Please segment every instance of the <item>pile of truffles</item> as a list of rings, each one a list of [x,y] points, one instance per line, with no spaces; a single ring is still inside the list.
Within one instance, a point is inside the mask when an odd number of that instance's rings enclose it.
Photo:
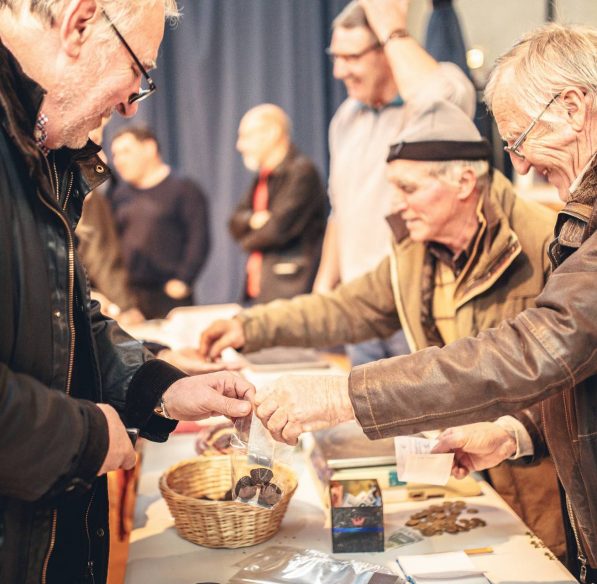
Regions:
[[[236,484],[233,491],[234,497],[246,502],[253,500],[259,490],[257,502],[258,505],[269,508],[274,506],[280,500],[282,492],[280,488],[275,484],[271,482],[273,474],[269,468],[253,468],[248,475],[244,476],[239,479]]]
[[[459,516],[465,511],[470,514],[476,514],[479,510],[472,508],[466,509],[466,503],[463,501],[447,501],[440,505],[432,505],[414,514],[407,520],[406,525],[417,530],[424,536],[429,537],[445,533],[454,534],[461,532],[467,532],[475,528],[486,526],[486,522],[478,517],[474,517],[468,518]]]

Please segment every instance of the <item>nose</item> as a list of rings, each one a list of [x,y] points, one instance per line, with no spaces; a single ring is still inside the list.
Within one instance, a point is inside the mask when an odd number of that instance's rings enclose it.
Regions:
[[[335,57],[333,64],[333,75],[335,79],[341,80],[345,78],[348,73],[346,64],[345,60],[341,57]]]
[[[393,195],[392,202],[392,210],[394,213],[398,212],[402,212],[408,208],[406,197],[400,189],[396,188]]]
[[[137,112],[139,106],[137,102],[129,104],[128,99],[121,103],[116,107],[120,115],[126,118],[133,117]]]
[[[517,173],[521,175],[525,175],[530,171],[531,165],[526,158],[523,159],[516,155],[510,152],[510,158],[513,166]]]

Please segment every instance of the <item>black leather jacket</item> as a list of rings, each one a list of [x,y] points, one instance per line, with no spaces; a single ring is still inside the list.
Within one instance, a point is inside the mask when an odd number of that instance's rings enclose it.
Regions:
[[[142,435],[163,442],[176,424],[152,414],[158,398],[183,373],[152,357],[141,345],[122,331],[115,322],[102,316],[96,303],[90,303],[85,273],[76,256],[72,232],[79,218],[85,195],[107,178],[109,170],[96,155],[98,148],[91,143],[80,151],[62,149],[53,155],[50,164],[33,142],[33,130],[44,91],[24,75],[14,58],[0,43],[0,582],[104,582],[107,569],[107,497],[105,480],[95,478],[109,447],[106,420],[93,402],[111,403],[118,411],[126,424],[142,426]],[[64,185],[61,198],[56,195],[55,174]],[[67,533],[75,534],[68,545],[60,538]]]
[[[536,308],[527,309],[518,316],[473,338],[461,339],[441,349],[426,349],[409,356],[392,358],[352,369],[349,385],[355,413],[366,434],[372,439],[494,419],[502,415],[512,414],[541,401],[542,417],[535,430],[543,433],[567,497],[568,507],[584,559],[593,569],[597,567],[597,255],[597,163],[594,163],[579,187],[592,204],[569,203],[560,213],[550,253],[554,269],[536,303]]]

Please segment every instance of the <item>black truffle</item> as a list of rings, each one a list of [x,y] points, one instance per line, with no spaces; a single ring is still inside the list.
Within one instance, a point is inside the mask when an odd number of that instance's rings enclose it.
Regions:
[[[255,468],[250,471],[250,475],[255,485],[263,485],[269,483],[273,477],[273,474],[271,470],[267,468],[259,467],[260,468]]]
[[[257,487],[253,480],[250,476],[242,476],[237,482],[234,489],[235,496],[240,498],[246,500],[250,499],[254,497],[257,491]]]
[[[270,507],[275,505],[280,500],[281,496],[281,490],[278,486],[273,483],[269,483],[261,487],[261,490],[259,495],[258,502],[261,505]]]

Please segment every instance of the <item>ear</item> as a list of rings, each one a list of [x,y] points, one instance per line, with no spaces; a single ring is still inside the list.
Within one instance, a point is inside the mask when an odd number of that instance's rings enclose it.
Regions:
[[[71,0],[65,9],[60,27],[60,37],[63,48],[69,57],[76,58],[79,56],[82,46],[88,38],[91,31],[90,25],[92,20],[98,11],[96,0]]]
[[[477,183],[477,177],[475,172],[470,168],[465,168],[462,172],[458,182],[459,186],[459,191],[457,197],[458,199],[463,201],[469,198],[475,191]]]
[[[574,131],[579,132],[584,129],[589,109],[587,106],[586,94],[579,88],[575,87],[571,87],[561,91],[560,100],[563,103],[566,110],[566,120]]]

